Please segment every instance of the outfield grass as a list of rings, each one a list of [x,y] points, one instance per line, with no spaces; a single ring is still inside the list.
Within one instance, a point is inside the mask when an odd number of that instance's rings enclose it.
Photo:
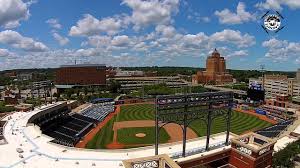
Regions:
[[[113,130],[112,130],[114,122],[124,121],[141,120],[154,120],[155,109],[153,104],[140,104],[136,105],[131,105],[121,106],[121,112],[110,120],[96,135],[87,145],[86,147],[91,149],[100,148],[106,148],[106,145],[112,142],[113,138]],[[271,124],[256,117],[249,114],[242,113],[233,111],[231,121],[231,129],[230,131],[236,134],[240,134],[246,131],[251,130],[255,130],[270,126]],[[145,144],[149,142],[153,144],[154,138],[154,129],[152,132],[147,128],[125,128],[118,132],[118,142],[126,144],[137,144],[141,143]],[[219,117],[213,120],[211,132],[213,134],[225,131],[226,129],[226,122],[223,117]],[[206,135],[206,126],[201,120],[197,120],[192,122],[189,126],[192,130],[193,129],[198,136],[202,136]],[[145,138],[141,141],[137,140],[135,136],[129,136],[132,138],[123,138],[127,135],[135,134],[137,130],[141,132],[148,131],[149,138]]]
[[[138,104],[136,105],[129,105],[121,106],[121,112],[118,114],[117,121],[124,121],[141,120],[154,120],[155,118],[155,112],[154,105],[152,104]]]
[[[154,144],[155,142],[155,127],[146,127],[138,128],[140,127],[137,127],[133,128],[127,128],[119,129],[117,138],[118,142],[125,144]],[[160,132],[159,142],[162,143],[167,143],[170,138],[169,134],[164,130],[166,129],[161,129]],[[141,138],[134,136],[138,133],[142,133],[146,134],[146,136]]]
[[[272,125],[271,123],[261,120],[255,116],[254,116],[247,114],[234,111],[233,110],[231,121],[230,132],[232,132],[236,134],[240,134],[246,131],[251,130],[255,130],[267,127]],[[221,132],[226,131],[226,120],[222,117],[218,117],[214,120],[213,121],[212,126],[211,133],[214,134]],[[196,132],[198,136],[202,136],[206,135],[206,126],[204,122],[200,120],[195,120],[188,126]]]
[[[93,149],[105,149],[107,144],[110,144],[113,140],[113,133],[114,135],[113,128],[113,123],[115,122],[115,118],[113,118],[105,125],[104,125],[102,129],[94,136],[92,140],[87,143],[86,148]]]

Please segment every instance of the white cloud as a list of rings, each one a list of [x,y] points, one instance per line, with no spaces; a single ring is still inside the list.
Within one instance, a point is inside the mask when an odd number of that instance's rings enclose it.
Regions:
[[[203,16],[199,13],[198,12],[194,12],[190,7],[189,9],[191,10],[187,10],[191,13],[187,16],[187,19],[194,21],[197,23],[198,23],[202,22],[207,23],[211,21],[211,18],[207,16]]]
[[[248,34],[233,30],[225,30],[211,34],[208,34],[201,32],[194,34],[188,34],[176,31],[175,27],[163,25],[158,25],[153,32],[145,35],[131,35],[117,35],[113,36],[105,35],[97,35],[87,37],[87,41],[84,42],[84,48],[78,49],[52,50],[48,50],[44,52],[26,53],[13,58],[14,60],[5,61],[5,64],[0,63],[0,69],[22,68],[57,67],[62,64],[70,64],[74,63],[74,59],[82,63],[88,62],[99,63],[104,63],[113,66],[141,66],[164,65],[180,65],[181,63],[178,59],[186,57],[186,59],[195,58],[205,58],[215,47],[219,50],[223,56],[238,57],[246,56],[248,52],[246,47],[248,47],[255,44],[255,38]],[[0,32],[0,41],[4,41],[3,40]],[[7,40],[5,44],[9,44]]]
[[[298,53],[300,52],[300,43],[294,42],[290,42],[286,40],[279,40],[275,38],[273,38],[271,39],[263,42],[262,45],[264,47],[268,49],[268,50],[265,55],[265,57],[272,59],[275,62],[280,62],[289,60],[293,58],[297,58],[295,59],[299,61],[300,57]]]
[[[190,48],[201,48],[199,47],[205,43],[209,43],[209,37],[205,34],[202,32],[199,33],[195,35],[193,34],[188,34],[183,36],[182,39],[183,40],[179,40],[181,44],[179,44],[185,48],[185,49]]]
[[[219,18],[219,22],[223,24],[239,24],[250,21],[255,19],[255,16],[249,12],[246,11],[246,6],[243,2],[239,2],[237,6],[236,13],[231,12],[229,9],[225,9],[221,11],[216,11],[215,14]]]
[[[52,34],[55,40],[58,41],[61,46],[63,46],[67,44],[68,42],[69,44],[69,39],[66,37],[64,37],[55,32]]]
[[[229,54],[228,54],[227,58],[238,57],[243,57],[248,56],[248,51],[246,50],[237,50],[239,51],[235,51]]]
[[[115,36],[112,41],[111,44],[114,46],[121,47],[126,46],[130,44],[130,40],[128,36],[126,35],[122,35],[120,36]]]
[[[300,7],[300,1],[298,0],[267,0],[264,2],[260,2],[255,5],[257,8],[264,9],[269,9],[280,10],[282,9],[282,5],[286,6],[292,9],[299,9]]]
[[[65,64],[73,64],[75,59],[76,59],[78,63],[102,63],[106,64],[110,66],[137,66],[141,65],[142,59],[141,57],[138,57],[129,53],[125,55],[121,53],[113,54],[110,53],[97,48],[88,48],[86,49],[80,49],[76,50],[72,49],[67,49],[51,50],[44,52],[36,53],[26,53],[10,59],[7,56],[5,63],[0,62],[0,69],[2,70],[6,69],[27,68],[39,68],[54,67],[58,67]]]
[[[284,40],[285,41],[278,40],[274,38],[271,39],[267,41],[264,41],[262,44],[263,47],[272,48],[280,48],[284,47],[288,45],[288,41]]]
[[[50,18],[52,19],[47,20],[46,23],[48,23],[52,28],[57,29],[61,29],[62,27],[58,20],[59,19]]]
[[[140,0],[123,0],[123,4],[124,4],[131,8],[133,11],[132,10],[131,20],[134,25],[134,29],[137,30],[150,25],[168,24],[172,21],[171,20],[172,15],[177,13],[179,4],[179,0],[150,0],[146,1]]]
[[[89,14],[85,14],[83,18],[78,21],[76,26],[72,26],[69,33],[72,36],[84,36],[97,35],[101,33],[105,33],[109,35],[113,35],[121,31],[122,26],[126,26],[126,22],[123,22],[121,18],[115,17],[110,17],[104,18],[99,20],[93,16]],[[125,18],[124,21],[126,20]]]
[[[175,28],[171,26],[159,25],[155,27],[155,29],[157,33],[159,33],[164,37],[170,38],[170,37],[174,36],[176,32]]]
[[[92,45],[93,46],[98,48],[102,47],[106,47],[110,45],[111,43],[111,37],[107,36],[103,36],[95,35],[97,36],[92,36],[88,37],[88,44]]]
[[[20,21],[23,20],[27,20],[29,17],[30,16],[29,7],[32,3],[31,1],[27,3],[25,3],[21,0],[1,0],[0,3],[0,26],[1,26],[5,28],[14,28],[20,25]]]
[[[62,25],[60,24],[58,19],[53,18],[49,19],[45,22],[48,23],[51,28],[54,28],[51,30],[53,38],[58,42],[60,46],[63,46],[69,43],[69,39],[66,37],[61,36],[57,31],[57,29],[61,29],[62,27]]]
[[[0,57],[7,57],[15,55],[15,54],[6,49],[1,49],[0,47]]]
[[[90,36],[87,41],[83,43],[83,46],[89,45],[97,48],[101,48],[103,51],[122,50],[126,49],[127,50],[131,50],[134,45],[138,42],[137,38],[135,36],[129,37],[126,35],[121,35],[112,37],[108,36],[103,36],[97,35],[95,36]]]
[[[214,42],[228,42],[236,45],[239,47],[248,47],[255,44],[255,38],[247,33],[243,35],[242,34],[240,31],[230,30],[231,29],[226,29],[220,32],[217,32],[212,35],[211,35],[210,39]]]
[[[85,47],[88,44],[93,47],[100,48],[104,52],[127,52],[138,53],[143,52],[157,60],[159,56],[160,57],[167,58],[179,56],[186,56],[197,57],[202,56],[201,53],[207,53],[216,47],[219,48],[225,48],[225,46],[228,46],[228,52],[234,56],[246,56],[248,50],[239,50],[239,52],[235,52],[237,48],[242,48],[249,47],[255,44],[255,38],[248,34],[244,34],[239,31],[231,30],[227,29],[210,35],[200,32],[196,34],[184,34],[178,33],[174,27],[170,26],[158,25],[160,26],[156,26],[155,32],[152,32],[147,35],[143,36],[131,36],[123,35],[111,37],[109,36],[94,36],[88,37],[88,41],[85,43]]]
[[[13,46],[13,47],[22,49],[26,51],[37,52],[42,52],[48,50],[48,47],[42,43],[36,41],[31,38],[22,36],[22,35],[17,32],[10,30],[6,30],[1,32],[0,33],[0,43],[1,43]]]
[[[146,43],[144,42],[140,42],[134,45],[134,50],[137,51],[147,51],[148,49],[148,47]]]
[[[208,17],[200,17],[200,20],[207,23],[208,22],[210,22],[210,18]]]

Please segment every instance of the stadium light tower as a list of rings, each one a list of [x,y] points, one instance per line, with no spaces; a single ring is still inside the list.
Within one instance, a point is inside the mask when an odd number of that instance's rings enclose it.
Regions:
[[[145,94],[145,90],[144,86],[145,84],[143,80],[142,87],[142,99],[144,99]]]
[[[260,66],[260,70],[262,74],[262,84],[264,90],[265,77],[264,79],[265,69],[265,65],[263,64],[261,65]]]

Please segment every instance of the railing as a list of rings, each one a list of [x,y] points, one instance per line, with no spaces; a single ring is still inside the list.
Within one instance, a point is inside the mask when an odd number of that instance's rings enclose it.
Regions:
[[[186,157],[189,156],[202,153],[206,152],[205,146],[197,148],[194,149],[191,149],[186,151]],[[224,142],[221,142],[210,145],[209,149],[211,150],[227,146],[225,144],[225,140]],[[177,153],[173,153],[171,157],[173,159],[177,159],[182,157],[182,152],[175,152]]]

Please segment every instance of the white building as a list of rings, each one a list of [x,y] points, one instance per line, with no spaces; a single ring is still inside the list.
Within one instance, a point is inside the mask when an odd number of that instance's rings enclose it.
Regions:
[[[32,73],[19,73],[21,74],[17,74],[17,79],[20,81],[25,81],[33,79],[32,78]]]
[[[264,78],[264,83],[262,77],[258,78],[250,78],[249,81],[249,85],[253,84],[254,83],[263,85],[265,92],[266,97],[274,97],[277,95],[283,95],[296,96],[300,96],[300,76],[299,77],[299,82],[297,79],[293,78],[287,78],[287,76],[285,75],[265,75]],[[297,76],[298,74],[300,75],[300,72],[298,72],[297,71]]]
[[[116,71],[115,77],[125,77],[136,76],[140,76],[140,77],[144,76],[144,72],[142,71],[136,71],[138,70],[134,71],[124,71],[119,68],[117,68]]]
[[[126,90],[128,90],[140,88],[143,86],[150,85],[165,84],[169,87],[175,88],[179,88],[184,86],[188,86],[189,83],[178,76],[161,76],[157,77],[123,77],[113,78],[113,80],[118,81],[121,85],[121,89]]]

